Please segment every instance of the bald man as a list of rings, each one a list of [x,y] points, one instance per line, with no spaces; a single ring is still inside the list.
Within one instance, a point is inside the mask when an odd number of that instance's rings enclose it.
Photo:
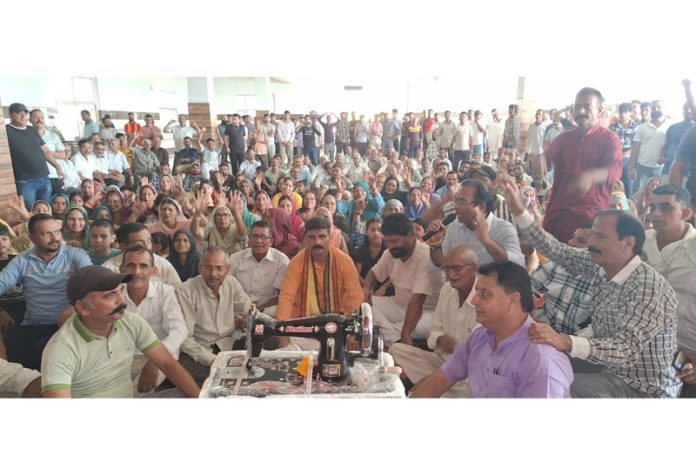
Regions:
[[[442,267],[446,280],[440,292],[438,302],[433,314],[431,331],[427,342],[433,353],[419,348],[401,343],[394,343],[388,351],[393,357],[396,365],[402,367],[404,376],[415,384],[442,366],[460,342],[465,340],[477,325],[475,308],[471,303],[475,293],[476,273],[478,267],[476,252],[469,246],[461,245],[453,248],[445,255]],[[471,397],[467,381],[460,381],[442,396],[445,397]]]

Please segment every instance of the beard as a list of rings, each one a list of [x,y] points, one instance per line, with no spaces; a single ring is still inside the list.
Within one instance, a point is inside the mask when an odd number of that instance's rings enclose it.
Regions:
[[[409,254],[410,250],[410,246],[405,246],[401,247],[392,249],[389,251],[392,257],[395,258],[400,258],[404,257]]]

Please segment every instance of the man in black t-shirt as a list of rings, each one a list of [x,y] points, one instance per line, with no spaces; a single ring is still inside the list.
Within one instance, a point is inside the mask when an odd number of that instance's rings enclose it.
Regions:
[[[240,122],[240,116],[233,113],[231,123],[227,125],[224,135],[225,149],[229,151],[230,160],[233,171],[233,175],[236,175],[240,163],[245,160],[246,144],[245,146],[246,129]]]
[[[12,103],[9,108],[11,122],[6,127],[12,165],[16,186],[17,194],[23,197],[26,208],[30,210],[37,199],[50,201],[52,188],[46,160],[55,167],[60,178],[64,177],[61,167],[55,159],[36,130],[27,124],[29,117],[28,109],[22,103]]]
[[[319,164],[319,151],[316,145],[316,136],[321,136],[322,132],[315,126],[312,123],[310,115],[304,115],[304,125],[298,126],[296,129],[296,133],[301,134],[303,150],[304,155],[309,157],[313,165],[316,166]]]

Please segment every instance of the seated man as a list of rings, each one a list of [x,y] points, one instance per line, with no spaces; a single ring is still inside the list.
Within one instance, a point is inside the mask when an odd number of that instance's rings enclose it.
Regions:
[[[530,279],[524,268],[512,262],[494,262],[479,267],[479,276],[476,283],[476,294],[471,302],[476,308],[477,321],[484,327],[477,329],[464,341],[457,346],[451,358],[413,389],[410,397],[440,397],[458,381],[467,379],[473,398],[530,398],[569,397],[573,374],[567,355],[547,345],[537,344],[531,341],[528,335],[533,322],[529,314],[533,307],[533,299]]]
[[[140,245],[151,251],[152,249],[152,241],[150,233],[145,225],[137,222],[127,223],[120,226],[116,233],[116,238],[122,250],[134,245]],[[167,284],[178,288],[181,284],[181,280],[176,270],[167,259],[155,254],[154,257],[154,271],[153,278]],[[115,272],[119,270],[122,262],[122,254],[119,254],[103,263],[103,266]]]
[[[480,265],[492,262],[502,262],[509,260],[524,266],[525,262],[516,231],[511,223],[497,217],[493,213],[495,194],[492,189],[481,181],[468,179],[461,183],[454,200],[454,209],[457,219],[447,229],[440,220],[433,220],[430,224],[428,230],[435,233],[428,242],[431,248],[431,259],[436,266],[441,265],[444,254],[451,248],[457,245],[465,244],[474,248]]]
[[[573,361],[575,380],[572,389],[572,397],[677,397],[682,386],[672,365],[673,356],[677,351],[677,301],[675,293],[669,282],[654,269],[640,259],[645,239],[642,223],[622,210],[603,210],[594,216],[588,250],[577,249],[561,243],[539,226],[522,204],[512,177],[503,177],[501,181],[506,198],[522,234],[542,253],[576,275],[584,274],[590,281],[593,294],[590,316],[593,335],[589,337],[571,336],[558,332],[546,324],[534,324],[530,330],[530,337],[535,342],[549,344],[581,361]]]
[[[443,277],[440,271],[432,265],[427,245],[415,239],[411,222],[403,212],[386,216],[382,225],[383,242],[388,249],[368,274],[363,285],[363,291],[366,300],[372,297],[374,323],[381,328],[385,346],[389,347],[398,340],[408,345],[413,345],[413,339],[427,339],[431,329],[432,313],[437,303],[437,297],[443,284]],[[382,297],[372,296],[372,290],[379,282],[384,282],[389,277],[395,289],[395,297]]]
[[[644,250],[645,260],[666,278],[674,289],[678,299],[677,316],[678,314],[677,340],[678,348],[688,356],[692,366],[696,364],[696,293],[693,283],[693,273],[696,268],[696,229],[687,221],[692,218],[691,195],[685,188],[671,185],[657,186],[649,198],[649,216],[653,229],[647,230]],[[681,397],[696,398],[696,371],[690,369],[679,375],[683,383]]]
[[[9,362],[5,360],[5,347],[0,337],[0,393],[5,392],[17,394],[27,398],[35,398],[41,396],[40,388],[41,382],[41,374],[37,371],[25,368],[18,364]]]
[[[124,250],[122,258],[121,271],[132,276],[125,289],[124,296],[128,311],[141,316],[150,326],[167,351],[177,360],[179,356],[179,348],[188,335],[186,324],[173,287],[151,278],[154,272],[154,255],[151,251],[140,245],[135,245]],[[147,357],[140,352],[136,352],[131,367],[131,378],[133,382],[133,391],[136,396],[152,391],[164,381],[165,376]]]
[[[358,309],[363,301],[363,296],[356,268],[349,256],[330,244],[331,223],[326,218],[311,218],[305,225],[304,249],[289,261],[278,300],[276,319],[285,320],[330,313],[350,315],[352,311]]]
[[[574,275],[570,273],[561,265],[552,260],[549,260],[531,274],[533,290],[543,295],[543,309],[535,320],[549,324],[557,331],[572,335],[576,335],[590,324],[589,313],[592,306],[593,292],[591,286],[591,280],[582,275]],[[578,228],[568,243],[570,246],[581,249],[586,249],[591,235],[591,225],[586,225]]]
[[[432,352],[401,343],[395,343],[388,350],[393,357],[396,366],[400,366],[408,379],[416,384],[440,367],[452,354],[455,348],[470,335],[477,325],[475,309],[471,302],[475,294],[476,273],[477,267],[476,255],[470,247],[464,245],[453,248],[446,254],[442,268],[447,281],[440,292],[438,302],[433,313],[431,330],[427,343]],[[466,381],[460,381],[444,394],[450,397],[470,397],[471,393]]]
[[[43,354],[42,363],[42,392],[44,397],[75,398],[97,397],[110,398],[133,396],[130,369],[135,349],[139,350],[181,390],[174,393],[182,392],[188,397],[198,397],[200,390],[191,377],[160,343],[150,326],[138,315],[125,311],[127,307],[121,291],[121,284],[130,281],[132,277],[127,274],[116,274],[101,266],[90,265],[72,273],[67,284],[67,294],[69,301],[75,308],[75,313],[50,340]]]
[[[204,250],[198,267],[199,275],[186,281],[176,292],[187,325],[188,335],[181,346],[180,362],[200,385],[209,376],[210,367],[219,351],[231,350],[235,340],[241,338],[241,333],[235,330],[243,329],[246,323],[246,316],[252,304],[251,300],[236,279],[230,275],[230,266],[226,251],[218,246],[211,246]]]
[[[245,249],[230,256],[231,275],[237,279],[259,311],[271,316],[275,316],[278,297],[289,261],[288,256],[270,246],[273,242],[273,230],[270,224],[264,221],[257,221],[252,224],[250,237],[251,247]]]
[[[41,366],[41,356],[45,346],[51,337],[58,329],[58,325],[72,314],[73,310],[65,295],[64,289],[71,273],[82,267],[90,265],[90,260],[85,251],[62,244],[61,223],[50,215],[39,213],[30,218],[28,224],[29,238],[34,246],[10,261],[0,274],[0,296],[21,283],[23,287],[26,304],[26,312],[20,325],[13,325],[8,328],[4,336],[7,347],[8,360],[20,364],[25,367],[38,370]]]

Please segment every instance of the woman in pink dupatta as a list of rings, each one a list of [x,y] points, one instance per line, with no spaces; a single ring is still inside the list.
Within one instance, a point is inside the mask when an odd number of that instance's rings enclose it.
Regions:
[[[283,209],[290,215],[291,225],[292,234],[297,238],[298,242],[302,242],[304,238],[304,221],[297,215],[295,210],[294,203],[291,197],[287,195],[283,195],[279,200],[278,204],[278,208]]]
[[[284,253],[289,258],[294,257],[299,251],[300,247],[300,243],[292,232],[292,228],[290,216],[284,209],[274,208],[268,208],[264,214],[264,220],[272,226],[273,230],[273,247]]]

